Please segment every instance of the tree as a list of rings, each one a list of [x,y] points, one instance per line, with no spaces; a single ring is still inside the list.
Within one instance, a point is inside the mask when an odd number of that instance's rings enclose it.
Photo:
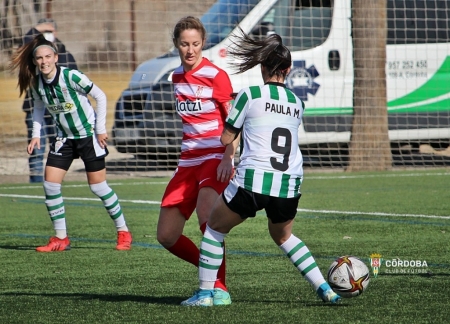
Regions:
[[[354,112],[349,152],[349,163],[347,171],[357,171],[386,170],[392,168],[392,157],[388,133],[388,129],[385,63],[386,63],[386,35],[387,31],[386,8],[387,0],[352,0],[352,24],[353,46],[354,74],[353,106]]]

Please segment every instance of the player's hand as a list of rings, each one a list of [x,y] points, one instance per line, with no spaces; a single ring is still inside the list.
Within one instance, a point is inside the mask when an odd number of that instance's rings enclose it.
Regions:
[[[220,163],[217,169],[217,180],[223,182],[227,182],[231,179],[234,174],[234,168],[231,160],[229,159],[223,158]]]
[[[36,145],[37,145],[38,149],[40,149],[40,138],[32,138],[30,142],[27,147],[27,153],[31,155]]]
[[[103,149],[107,147],[107,141],[108,137],[107,133],[103,133],[105,134],[97,134],[97,139],[100,145]]]

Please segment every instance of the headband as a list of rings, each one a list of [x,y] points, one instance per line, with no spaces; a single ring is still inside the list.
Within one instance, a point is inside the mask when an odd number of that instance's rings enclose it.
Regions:
[[[48,45],[43,44],[45,45],[40,45],[38,46],[34,49],[32,55],[33,53],[33,57],[34,57],[37,50],[38,49],[42,47],[47,47],[53,50],[56,55],[57,53],[57,52],[52,46]]]

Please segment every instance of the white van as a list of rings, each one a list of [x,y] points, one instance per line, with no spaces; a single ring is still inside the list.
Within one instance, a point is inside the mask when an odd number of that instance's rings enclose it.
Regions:
[[[306,108],[302,125],[299,134],[300,145],[349,143],[353,109],[353,68],[351,26],[351,0],[218,0],[201,19],[208,32],[207,44],[203,52],[212,62],[229,72],[234,90],[238,91],[243,87],[262,82],[259,68],[255,68],[242,75],[234,75],[230,69],[227,48],[230,43],[229,36],[238,24],[247,33],[255,37],[264,37],[272,33],[280,34],[292,54],[293,67],[286,84],[305,102]],[[388,0],[388,22],[386,75],[387,85],[387,105],[389,120],[389,136],[392,142],[447,142],[450,137],[449,113],[450,109],[450,30],[448,26],[450,11],[449,0]],[[173,51],[160,57],[144,62],[136,70],[129,85],[117,103],[113,131],[114,143],[118,151],[153,157],[162,153],[178,152],[180,144],[181,124],[173,106],[173,91],[170,78],[173,70],[181,64],[177,52]]]

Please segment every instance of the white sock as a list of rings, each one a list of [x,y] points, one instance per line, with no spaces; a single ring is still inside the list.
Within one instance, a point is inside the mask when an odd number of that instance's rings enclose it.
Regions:
[[[214,289],[214,285],[217,278],[218,270],[222,264],[224,251],[223,248],[223,243],[224,239],[227,234],[225,234],[212,230],[207,224],[201,243],[200,248],[199,271],[199,283],[200,281],[199,289]]]
[[[300,239],[293,235],[291,235],[289,239],[280,246],[279,246],[282,251],[286,254],[294,265],[300,272],[304,277],[313,287],[315,291],[320,287],[320,285],[326,282],[307,246]]]
[[[43,185],[46,198],[45,202],[49,216],[50,216],[56,234],[55,236],[61,239],[63,239],[67,236],[65,214],[65,209],[64,202],[62,197],[61,188],[61,184],[44,181]]]
[[[104,205],[112,220],[114,221],[117,231],[128,231],[123,213],[117,196],[113,190],[108,186],[106,181],[96,184],[91,184],[90,187],[91,191],[101,199]]]

